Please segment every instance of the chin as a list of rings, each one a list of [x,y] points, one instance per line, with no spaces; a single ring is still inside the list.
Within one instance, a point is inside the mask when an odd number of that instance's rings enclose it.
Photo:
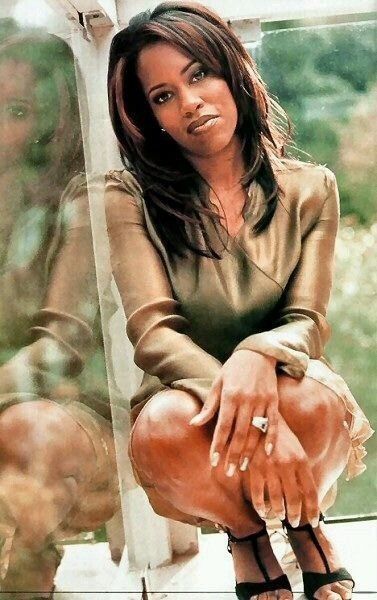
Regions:
[[[228,148],[229,144],[224,144],[226,145],[221,145],[209,147],[203,147],[196,153],[200,156],[208,158],[214,157],[220,155]]]

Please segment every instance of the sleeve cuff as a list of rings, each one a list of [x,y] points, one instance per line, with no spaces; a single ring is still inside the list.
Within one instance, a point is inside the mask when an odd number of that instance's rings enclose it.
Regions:
[[[204,405],[204,403],[211,388],[214,378],[186,378],[172,382],[170,387],[178,390],[185,391],[197,397]]]
[[[272,331],[268,331],[250,336],[237,345],[234,351],[246,349],[254,351],[277,359],[277,368],[295,378],[301,378],[305,375],[309,362],[309,356],[305,352],[292,348],[288,345],[284,344],[276,339]]]

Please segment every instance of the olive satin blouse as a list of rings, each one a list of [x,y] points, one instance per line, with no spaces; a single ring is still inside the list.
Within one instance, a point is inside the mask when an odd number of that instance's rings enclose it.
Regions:
[[[311,359],[320,359],[330,334],[326,313],[332,283],[334,248],[339,219],[339,199],[335,176],[327,167],[286,160],[275,172],[282,192],[275,214],[268,228],[257,236],[253,231],[253,226],[264,212],[265,200],[263,189],[255,180],[249,188],[249,199],[244,214],[244,223],[239,232],[229,243],[220,260],[190,254],[187,258],[169,257],[152,224],[140,186],[129,171],[108,172],[105,201],[113,271],[122,299],[127,321],[127,333],[135,349],[135,363],[145,372],[141,386],[131,401],[134,418],[144,403],[156,392],[167,387],[193,393],[203,401],[222,365],[232,352],[242,349],[250,349],[276,358],[280,369],[294,377],[303,377]]]
[[[180,389],[195,395],[203,402],[224,361],[238,349],[250,349],[276,358],[279,369],[296,378],[307,376],[317,380],[336,393],[351,415],[349,430],[350,448],[347,464],[347,477],[351,478],[365,471],[363,460],[366,453],[363,444],[373,433],[368,421],[342,377],[333,370],[322,355],[331,331],[326,315],[332,284],[335,242],[339,220],[339,197],[335,176],[328,168],[285,159],[276,169],[276,176],[282,192],[273,219],[265,231],[258,235],[253,232],[253,226],[264,212],[266,200],[261,186],[255,180],[250,187],[244,213],[244,224],[238,233],[229,243],[220,260],[189,254],[187,258],[169,257],[151,221],[141,188],[129,171],[111,171],[106,175],[105,205],[113,274],[117,283],[127,320],[126,331],[135,351],[134,361],[144,372],[142,383],[131,399],[131,416],[134,423],[141,409],[154,394],[165,389]],[[213,231],[213,225],[208,221],[209,236]]]

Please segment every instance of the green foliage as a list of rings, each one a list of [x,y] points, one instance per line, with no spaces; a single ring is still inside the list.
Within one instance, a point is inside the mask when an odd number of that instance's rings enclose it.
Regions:
[[[326,27],[304,28],[275,31],[264,35],[260,52],[259,68],[271,94],[275,95],[294,123],[296,154],[305,161],[305,156],[299,150],[309,153],[311,160],[327,165],[336,172],[341,201],[342,224],[337,244],[337,263],[332,296],[328,316],[332,329],[332,337],[326,348],[326,354],[337,372],[343,376],[361,407],[372,422],[376,422],[376,408],[375,403],[377,350],[375,340],[375,328],[377,276],[376,268],[377,225],[373,225],[376,215],[376,146],[377,132],[376,97],[377,93],[375,59],[376,39],[375,22]],[[331,514],[363,514],[377,511],[377,483],[377,435],[367,442],[367,471],[353,482],[339,481],[341,491]]]
[[[371,81],[375,80],[376,76],[376,64],[375,60],[376,42],[376,31],[374,25],[356,24],[349,28],[335,28],[329,31],[328,42],[326,46],[318,56],[315,62],[316,69],[323,74],[333,74],[349,82],[354,89],[359,92],[366,92]],[[350,29],[352,33],[350,36]]]
[[[375,322],[377,311],[377,273],[376,269],[377,225],[364,229],[343,224],[337,242],[337,257],[335,279],[328,316],[332,329],[332,337],[326,348],[326,353],[335,369],[344,377],[359,404],[372,423],[376,423],[377,413],[375,400],[377,352]],[[339,486],[341,491],[331,513],[336,514],[363,514],[377,511],[377,482],[375,474],[377,470],[377,435],[365,443],[368,454],[366,458],[367,471],[353,482],[346,482],[342,479]]]
[[[276,31],[264,34],[258,64],[262,76],[271,94],[277,98],[293,121],[295,134],[294,144],[298,150],[291,152],[306,160],[300,150],[308,153],[312,160],[322,164],[326,164],[336,172],[340,189],[343,215],[353,214],[360,224],[371,224],[376,217],[375,178],[371,167],[364,169],[362,161],[350,160],[347,151],[347,144],[354,143],[360,156],[368,162],[376,161],[375,148],[371,142],[367,148],[363,148],[363,141],[366,134],[377,136],[377,127],[374,112],[375,99],[373,92],[377,74],[375,66],[376,32],[375,21],[327,27],[303,28]],[[362,104],[367,107],[364,121],[360,121],[358,107]],[[352,136],[347,135],[352,128]]]
[[[356,217],[358,223],[366,226],[374,220],[376,211],[376,183],[373,177],[366,178],[355,182],[346,170],[340,170],[337,173],[337,180],[341,201],[341,216],[352,215]]]

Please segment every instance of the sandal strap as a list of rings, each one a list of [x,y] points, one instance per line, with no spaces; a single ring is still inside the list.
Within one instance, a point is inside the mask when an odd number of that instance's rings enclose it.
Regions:
[[[352,582],[352,590],[355,585],[355,583],[349,572],[344,568],[340,568],[335,571],[331,571],[327,558],[318,540],[310,523],[296,527],[292,527],[290,523],[285,519],[282,523],[287,530],[298,531],[307,531],[319,554],[326,569],[326,573],[308,572],[302,572],[305,596],[310,600],[316,600],[314,597],[315,592],[321,587],[339,581],[347,580]],[[324,521],[324,517],[321,512],[319,521]]]
[[[322,586],[340,581],[347,580],[352,582],[352,590],[355,585],[355,582],[349,572],[345,568],[341,568],[335,571],[327,573],[303,572],[303,576],[304,592],[308,600],[315,600],[314,597],[315,592]]]
[[[240,538],[235,537],[228,529],[226,531],[228,538],[229,541],[237,543],[242,542],[252,541],[257,539],[262,536],[267,534],[267,530],[265,524],[260,531],[250,534],[247,536]]]
[[[257,583],[245,582],[237,583],[235,589],[238,600],[249,600],[251,596],[256,596],[261,593],[283,589],[291,591],[291,587],[288,579],[286,575],[282,575],[274,579],[263,582]]]
[[[285,519],[283,523],[287,530],[296,531],[306,531],[309,535],[312,542],[315,546],[321,558],[326,570],[326,573],[329,574],[330,572],[330,567],[326,556],[320,544],[310,523],[295,527],[292,527],[290,523]],[[322,512],[319,518],[320,521],[325,521]]]
[[[228,552],[232,553],[232,549],[230,545],[230,542],[240,543],[250,541],[252,546],[254,557],[260,571],[267,583],[271,581],[270,577],[264,564],[261,559],[258,546],[258,539],[264,535],[268,535],[265,523],[260,531],[241,538],[238,538],[231,534],[229,530],[225,530],[228,536],[228,541],[227,548]]]

